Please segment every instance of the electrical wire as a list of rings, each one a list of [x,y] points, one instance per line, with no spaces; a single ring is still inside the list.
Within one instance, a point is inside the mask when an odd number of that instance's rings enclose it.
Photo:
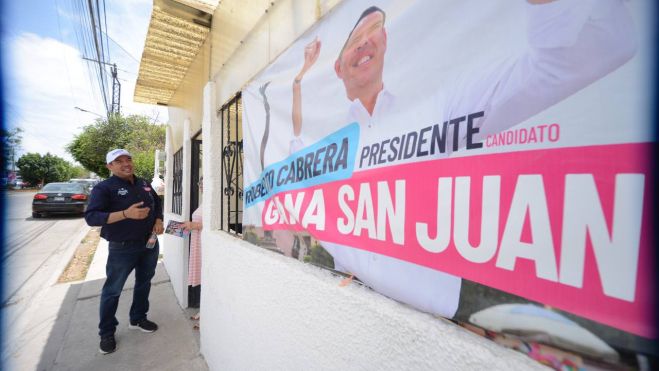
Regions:
[[[91,56],[91,42],[86,32],[89,28],[87,13],[84,8],[84,0],[71,0],[72,8],[72,13],[76,15],[80,20],[75,28],[75,34],[78,45],[82,53],[83,58]],[[93,68],[89,63],[86,63],[86,68],[90,83],[91,82],[95,81],[97,70]],[[97,89],[91,89],[95,100],[100,100],[101,98]]]
[[[98,35],[96,31],[96,21],[94,13],[94,8],[92,0],[87,0],[88,8],[90,16],[91,27],[91,31],[93,35],[94,46],[95,48],[95,53],[99,70],[99,81],[101,85],[101,90],[103,97],[104,103],[106,108],[106,112],[110,113],[110,106],[109,104],[106,90],[105,69],[103,65],[103,49],[102,38],[99,39]],[[98,5],[98,0],[96,0],[96,4]],[[98,13],[98,6],[97,11]]]
[[[96,81],[105,107],[108,115],[120,107],[120,85],[119,80],[114,72],[110,73],[107,66],[112,66],[113,71],[121,71],[133,74],[137,73],[120,69],[111,63],[111,52],[110,41],[116,45],[132,59],[139,63],[137,59],[108,35],[107,6],[106,0],[70,0],[75,8],[74,12],[80,21],[80,26],[76,31],[76,37],[79,46],[83,53],[83,58],[96,62],[87,64],[90,81]],[[111,99],[107,96],[112,94]]]

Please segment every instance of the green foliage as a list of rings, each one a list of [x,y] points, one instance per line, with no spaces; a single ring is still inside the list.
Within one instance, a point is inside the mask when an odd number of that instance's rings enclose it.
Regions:
[[[258,245],[259,240],[258,235],[254,232],[250,230],[248,230],[244,233],[243,238],[243,239],[253,244]]]
[[[135,175],[142,178],[150,181],[153,177],[155,159],[155,155],[154,151],[144,151],[140,152],[135,150],[128,150],[131,152],[133,161]]]
[[[74,138],[72,142],[68,144],[66,149],[72,156],[77,161],[86,169],[104,177],[109,175],[105,162],[105,156],[108,151],[117,148],[124,148],[132,154],[136,175],[148,179],[153,178],[154,156],[155,150],[164,148],[165,136],[165,126],[152,124],[146,116],[131,115],[131,116],[113,115],[108,119],[97,119],[95,123],[84,127],[82,132]]]
[[[74,172],[72,165],[60,157],[48,153],[43,155],[36,153],[28,153],[19,158],[16,164],[20,170],[23,180],[31,184],[44,184],[52,182],[67,181],[71,178]]]
[[[91,176],[90,171],[81,166],[77,165],[73,165],[71,168],[71,177],[69,178],[81,178],[85,179],[86,178],[91,178]]]
[[[334,261],[332,256],[318,243],[314,243],[310,249],[310,254],[304,258],[305,263],[306,262],[312,263],[332,269],[334,269]]]

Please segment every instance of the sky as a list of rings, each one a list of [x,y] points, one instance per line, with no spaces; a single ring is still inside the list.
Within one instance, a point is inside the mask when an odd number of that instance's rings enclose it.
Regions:
[[[80,4],[81,0],[22,0],[4,2],[2,14],[4,26],[1,38],[5,88],[4,105],[6,115],[5,128],[19,127],[23,129],[22,153],[35,152],[42,154],[49,152],[74,163],[73,158],[64,149],[86,125],[91,124],[100,116],[74,109],[78,107],[102,115],[106,112],[96,80],[88,73],[87,63],[78,45],[76,34],[80,20],[75,10]],[[107,32],[110,39],[110,60],[117,64],[121,90],[121,113],[126,114],[144,114],[159,122],[167,122],[167,112],[165,108],[133,102],[134,88],[151,13],[152,0],[132,0],[106,1]],[[107,97],[111,100],[111,90]],[[90,59],[95,56],[84,55]]]

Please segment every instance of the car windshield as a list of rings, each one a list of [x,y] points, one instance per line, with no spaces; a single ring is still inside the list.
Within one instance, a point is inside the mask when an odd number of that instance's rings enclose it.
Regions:
[[[76,192],[81,193],[83,192],[83,188],[81,184],[73,183],[50,183],[43,187],[42,191],[55,192]]]

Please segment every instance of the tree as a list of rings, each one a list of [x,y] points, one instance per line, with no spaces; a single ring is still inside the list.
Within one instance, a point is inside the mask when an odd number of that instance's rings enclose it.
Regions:
[[[83,178],[83,179],[87,178],[91,178],[89,170],[88,170],[83,167],[79,165],[73,165],[71,169],[71,178]]]
[[[109,120],[97,119],[95,123],[84,127],[82,133],[76,136],[72,142],[67,145],[66,150],[71,154],[73,158],[85,168],[101,176],[107,176],[108,171],[105,165],[105,156],[108,151],[114,148],[120,148],[125,147],[126,141],[124,137],[127,130],[127,126],[124,121],[115,119],[119,115],[112,115]]]
[[[108,119],[97,119],[95,123],[84,127],[82,132],[76,136],[72,142],[67,145],[67,150],[84,168],[101,176],[109,175],[105,162],[105,156],[108,151],[117,148],[124,148],[132,154],[136,175],[149,180],[153,177],[153,169],[155,150],[164,148],[165,138],[165,125],[153,125],[146,116],[134,115],[125,117],[119,114],[114,114]]]
[[[62,158],[48,153],[45,156],[38,153],[28,153],[19,158],[16,163],[21,172],[22,179],[31,184],[43,184],[60,181],[68,181],[73,173],[73,166]]]

